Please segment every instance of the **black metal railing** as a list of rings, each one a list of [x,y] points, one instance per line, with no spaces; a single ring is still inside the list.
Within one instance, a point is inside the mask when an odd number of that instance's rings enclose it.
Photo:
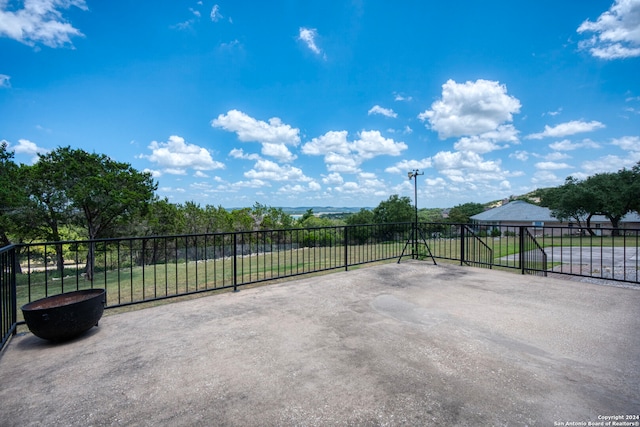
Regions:
[[[11,245],[0,249],[0,350],[2,350],[9,339],[16,332],[17,318],[16,281],[16,250],[15,246]]]
[[[461,235],[461,254],[460,256],[461,264],[465,264],[478,267],[492,268],[493,264],[493,251],[486,242],[481,239],[468,225],[460,225]]]
[[[520,262],[522,274],[547,275],[547,255],[543,248],[536,240],[528,228],[524,228],[520,234]]]
[[[553,273],[558,275],[577,276],[600,280],[640,284],[640,229],[630,229],[599,228],[590,231],[573,227],[525,226],[480,225],[476,224],[471,226],[478,238],[485,242],[493,251],[493,266],[518,270],[524,274],[544,274]]]
[[[22,245],[18,256],[17,299],[19,305],[44,297],[70,291],[91,288],[104,288],[107,292],[107,308],[121,306],[208,291],[241,287],[249,284],[338,269],[347,269],[352,266],[398,258],[412,227],[411,223],[251,231],[231,233],[142,237],[80,241],[51,242]]]
[[[15,323],[22,320],[17,307],[40,298],[69,291],[92,288],[105,288],[107,292],[107,308],[129,305],[196,293],[238,288],[250,284],[312,273],[343,269],[368,263],[399,259],[412,235],[413,223],[386,224],[252,231],[229,233],[145,237],[38,243],[10,246],[0,250],[0,301],[3,343],[15,330]],[[526,274],[560,274],[640,284],[640,230],[599,229],[597,234],[587,234],[583,230],[567,227],[550,227],[420,223],[418,244],[412,244],[412,258],[435,258],[480,267],[510,269]]]

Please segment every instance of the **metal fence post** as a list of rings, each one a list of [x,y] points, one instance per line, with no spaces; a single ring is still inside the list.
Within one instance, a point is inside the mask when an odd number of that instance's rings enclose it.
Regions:
[[[525,274],[526,267],[525,256],[525,237],[524,239],[525,227],[523,226],[519,226],[519,260],[520,264],[521,274]]]
[[[465,261],[465,227],[464,225],[460,225],[460,265],[463,265]]]
[[[239,233],[234,233],[233,236],[233,282],[234,292],[238,292],[237,286],[238,282],[237,275],[237,234]]]
[[[344,259],[345,271],[348,271],[348,232],[349,226],[345,226],[344,229]]]
[[[17,335],[17,280],[16,275],[18,259],[16,252],[16,248],[14,246],[10,252],[11,278],[11,289],[12,319],[13,335]]]

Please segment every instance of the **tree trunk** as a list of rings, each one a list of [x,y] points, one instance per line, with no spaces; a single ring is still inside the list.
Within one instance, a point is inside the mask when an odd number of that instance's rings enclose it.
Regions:
[[[591,219],[593,215],[594,214],[589,214],[586,221],[586,228],[591,237],[596,235],[596,233],[592,230],[591,225]]]
[[[93,282],[94,277],[95,251],[95,243],[92,241],[90,241],[88,250],[87,255],[87,259],[85,269],[85,279],[89,281]]]
[[[56,259],[56,264],[58,272],[60,274],[60,278],[64,276],[64,261],[63,248],[61,244],[57,244],[59,245],[55,245]]]
[[[619,221],[620,223],[621,217],[622,216],[610,216],[608,217],[611,222],[613,230],[612,231],[612,236],[620,236]]]

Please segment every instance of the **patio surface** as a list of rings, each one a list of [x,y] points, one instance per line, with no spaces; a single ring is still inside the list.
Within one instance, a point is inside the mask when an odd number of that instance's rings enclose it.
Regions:
[[[52,345],[26,332],[14,337],[0,356],[0,426],[181,426],[470,425],[557,425],[575,422],[601,421],[601,417],[640,414],[640,290],[599,285],[474,268],[406,261],[254,288],[113,315],[107,311],[99,326],[74,341]]]

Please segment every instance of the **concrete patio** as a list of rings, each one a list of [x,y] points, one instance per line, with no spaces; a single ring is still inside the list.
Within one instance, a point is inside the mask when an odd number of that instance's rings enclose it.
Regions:
[[[470,425],[556,425],[560,423],[598,421],[607,416],[640,414],[640,290],[529,276],[491,270],[407,261],[248,289],[119,314],[106,313],[98,328],[71,342],[53,345],[26,332],[14,337],[0,357],[0,426],[181,426]]]

